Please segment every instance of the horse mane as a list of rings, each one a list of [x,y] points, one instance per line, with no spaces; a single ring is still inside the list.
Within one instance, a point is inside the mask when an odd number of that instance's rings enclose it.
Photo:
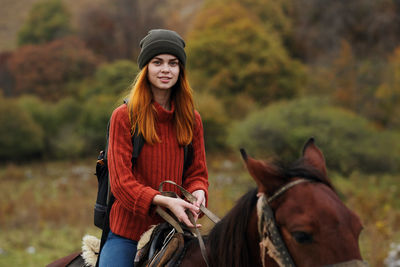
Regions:
[[[234,266],[247,266],[251,259],[249,253],[246,243],[248,223],[251,213],[257,202],[257,189],[252,189],[238,200],[237,203],[228,213],[211,231],[208,237],[210,261],[211,266],[231,267]]]

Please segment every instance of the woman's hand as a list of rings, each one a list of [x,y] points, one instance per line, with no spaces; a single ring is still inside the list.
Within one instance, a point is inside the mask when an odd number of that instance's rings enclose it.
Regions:
[[[182,199],[163,196],[161,195],[156,195],[153,199],[153,204],[168,208],[176,217],[179,221],[185,223],[187,226],[191,227],[195,227],[190,221],[185,211],[188,210],[192,213],[195,220],[196,221],[198,216],[199,208],[192,204]]]
[[[192,193],[192,194],[195,198],[196,196],[197,201],[194,203],[193,203],[196,207],[200,208],[200,204],[201,205],[205,206],[205,194],[204,190],[197,190]]]
[[[205,194],[204,190],[197,190],[192,193],[192,194],[195,198],[196,196],[197,201],[193,203],[196,207],[200,208],[200,204],[201,205],[205,206]],[[199,209],[199,212],[195,214],[194,218],[196,222],[198,218],[201,211]]]

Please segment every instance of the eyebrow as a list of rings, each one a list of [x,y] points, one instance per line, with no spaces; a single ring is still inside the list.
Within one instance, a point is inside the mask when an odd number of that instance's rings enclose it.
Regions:
[[[179,61],[177,57],[174,57],[174,58],[167,60],[170,61]],[[158,59],[159,60],[164,61],[164,59],[156,56],[155,58],[154,56],[154,59]]]

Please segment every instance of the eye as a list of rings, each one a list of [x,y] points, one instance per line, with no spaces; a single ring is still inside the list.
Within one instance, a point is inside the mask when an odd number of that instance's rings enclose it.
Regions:
[[[178,62],[177,61],[173,61],[169,63],[171,64],[170,65],[174,67],[178,65]]]
[[[292,236],[296,241],[297,242],[301,244],[308,244],[313,242],[313,238],[312,234],[311,234],[304,232],[300,231],[296,231],[291,233]]]
[[[153,60],[152,63],[156,65],[160,65],[161,63],[161,61],[159,60]]]

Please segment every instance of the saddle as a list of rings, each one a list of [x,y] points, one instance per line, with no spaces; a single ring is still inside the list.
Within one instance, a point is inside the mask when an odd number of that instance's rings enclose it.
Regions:
[[[186,246],[195,238],[191,232],[187,229],[182,233],[177,232],[169,223],[164,222],[151,229],[151,233],[150,240],[141,248],[137,251],[134,267],[158,267],[165,266],[170,267],[179,265],[181,260],[184,256]],[[139,248],[143,238],[142,236],[139,246]]]
[[[158,253],[152,256],[152,250],[148,250],[150,254],[147,258],[152,260],[148,264],[158,264],[156,265],[137,265],[140,266],[174,266],[172,260],[170,265],[168,265],[170,260],[176,258],[166,259],[172,255],[176,255],[181,256],[182,253],[176,253],[181,251],[182,241],[190,237],[196,236],[199,243],[201,253],[205,262],[207,267],[209,267],[205,245],[202,237],[197,227],[192,213],[186,210],[189,220],[195,227],[193,228],[188,228],[178,222],[179,221],[159,206],[157,206],[155,210],[174,230],[171,230],[167,236],[172,235],[170,238],[161,240],[168,240],[163,242],[163,246],[160,248]],[[171,197],[180,198],[175,192],[169,191],[163,191],[163,184],[171,184],[177,187],[183,195],[190,203],[194,203],[198,199],[181,186],[170,180],[167,180],[160,183],[159,188],[160,194]],[[214,214],[202,205],[200,205],[200,209],[209,219],[215,223],[217,223],[220,219]],[[160,264],[161,260],[163,262],[168,262],[168,264]],[[167,245],[172,241],[171,245]]]

